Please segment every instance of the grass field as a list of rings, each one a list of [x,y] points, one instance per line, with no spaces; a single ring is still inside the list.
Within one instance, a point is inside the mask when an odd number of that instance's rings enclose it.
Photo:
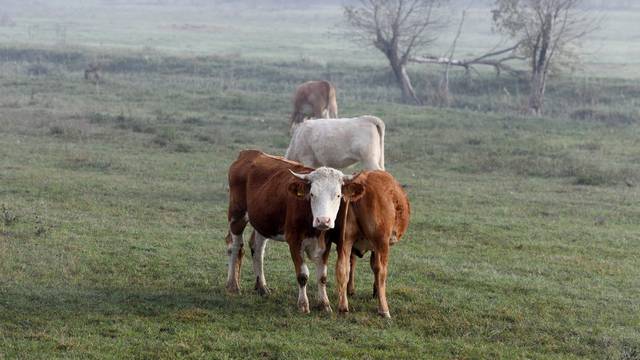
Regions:
[[[456,97],[453,108],[402,106],[383,63],[321,56],[349,45],[325,36],[326,25],[303,28],[319,40],[319,44],[277,49],[268,41],[260,49],[260,29],[267,28],[272,10],[257,9],[225,24],[240,30],[233,35],[157,30],[173,24],[205,22],[206,14],[187,7],[172,15],[170,7],[142,6],[128,11],[165,13],[131,27],[115,26],[101,33],[80,19],[68,25],[64,46],[47,32],[55,26],[34,10],[15,10],[16,28],[0,28],[0,325],[0,359],[29,358],[501,358],[640,358],[640,120],[637,81],[594,76],[554,78],[549,87],[548,117],[523,117],[518,111],[527,86],[516,80],[482,77],[469,84],[454,78]],[[372,275],[365,260],[357,268],[357,292],[348,316],[297,313],[297,285],[288,250],[282,243],[269,243],[265,267],[272,296],[263,299],[253,292],[250,264],[245,262],[240,296],[226,295],[226,170],[239,151],[250,147],[281,155],[288,145],[287,120],[293,86],[311,78],[329,78],[337,85],[340,113],[347,116],[369,113],[385,119],[387,169],[407,187],[413,213],[407,236],[392,248],[387,293],[393,319],[379,319],[371,293]],[[105,62],[104,81],[97,86],[82,79],[84,65],[97,58]],[[337,12],[333,7],[316,12],[293,8],[287,25]],[[425,94],[438,74],[414,68],[417,88]],[[330,259],[329,294],[335,310],[336,302],[333,253]],[[109,22],[98,3],[87,2],[101,25]],[[79,6],[59,10],[61,20],[82,11]],[[603,67],[634,68],[620,58]],[[310,301],[314,302],[315,280],[310,280]],[[32,25],[32,39],[21,37]],[[113,22],[133,23],[122,16]],[[87,33],[73,30],[89,26]],[[183,51],[191,43],[194,52]]]

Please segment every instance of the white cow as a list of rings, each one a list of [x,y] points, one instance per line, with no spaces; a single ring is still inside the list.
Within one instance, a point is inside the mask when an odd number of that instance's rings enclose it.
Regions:
[[[314,167],[327,166],[335,168],[344,168],[359,162],[368,170],[384,170],[384,143],[385,125],[382,120],[374,116],[367,115],[353,118],[325,119],[304,121],[293,125],[291,142],[285,154],[285,158],[303,163],[305,166]]]

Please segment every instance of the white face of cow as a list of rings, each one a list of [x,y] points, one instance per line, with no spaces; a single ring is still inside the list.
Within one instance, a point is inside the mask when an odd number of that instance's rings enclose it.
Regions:
[[[353,176],[346,176],[341,171],[331,168],[325,167],[321,167],[308,174],[298,174],[291,172],[295,176],[310,183],[310,190],[308,196],[310,201],[313,218],[313,227],[319,230],[326,230],[335,227],[335,221],[340,205],[342,194],[342,186],[344,182],[350,180]]]

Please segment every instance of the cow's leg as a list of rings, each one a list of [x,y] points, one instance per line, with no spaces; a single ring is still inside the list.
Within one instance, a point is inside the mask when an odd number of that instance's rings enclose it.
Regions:
[[[309,271],[304,261],[301,249],[301,242],[298,238],[293,241],[289,241],[289,247],[296,273],[296,278],[299,286],[298,305],[299,310],[303,313],[308,313],[310,312],[308,299],[306,289],[309,275]]]
[[[339,243],[337,247],[338,258],[336,262],[336,278],[338,297],[339,299],[338,310],[341,314],[349,311],[348,306],[347,291],[348,279],[350,275],[350,265],[351,251],[353,244],[352,240],[353,236],[352,232],[346,229],[346,233],[343,239]]]
[[[384,149],[380,149],[380,144],[370,144],[369,146],[365,146],[361,147],[358,153],[360,157],[364,169],[369,170],[384,170],[383,165],[384,167],[383,160],[381,163],[381,152]],[[374,139],[379,139],[379,137],[376,130],[373,130],[375,134],[372,134]],[[378,140],[374,140],[377,142]]]
[[[378,301],[378,314],[387,318],[391,318],[386,298],[386,287],[387,267],[389,247],[388,242],[383,242],[381,246],[372,255],[374,275],[375,275],[375,281],[374,290],[377,289]]]
[[[326,312],[332,312],[326,289],[327,283],[327,266],[328,258],[330,253],[331,243],[327,242],[324,252],[321,257],[316,258],[316,274],[318,286],[318,305],[320,309]]]
[[[373,252],[371,253],[370,262],[370,266],[374,274],[373,291],[372,295],[374,298],[377,297],[378,292],[377,290],[377,286],[376,282],[375,275],[377,271],[377,267],[375,259],[375,252]]]
[[[355,295],[355,272],[357,257],[352,253],[350,257],[350,265],[349,278],[347,286],[347,292],[348,296],[352,296]]]
[[[243,239],[242,234],[236,235],[230,232],[227,236],[228,249],[227,252],[229,256],[228,276],[226,286],[227,290],[232,293],[238,293],[240,289],[239,279],[241,268],[242,258],[244,254],[243,245]]]
[[[330,100],[328,110],[330,118],[336,118],[338,117],[338,113],[337,104],[335,98],[331,99]]]
[[[324,104],[319,101],[315,101],[312,105],[313,115],[316,118],[328,118],[328,111],[327,113],[326,108],[325,104]]]
[[[239,281],[242,259],[244,253],[243,246],[244,245],[242,233],[247,223],[246,215],[236,218],[230,217],[229,226],[229,231],[226,237],[227,249],[227,253],[229,257],[228,270],[228,276],[226,285],[226,289],[230,292],[234,293],[238,293],[240,288]]]
[[[361,158],[363,159],[362,164],[364,168],[364,169],[371,170],[385,170],[379,166],[379,156],[374,156],[373,157],[371,153],[365,155]]]
[[[255,289],[259,294],[264,296],[270,294],[265,279],[263,265],[265,248],[268,241],[269,240],[254,230],[252,234],[252,245],[253,267],[254,273],[256,276],[256,280]]]

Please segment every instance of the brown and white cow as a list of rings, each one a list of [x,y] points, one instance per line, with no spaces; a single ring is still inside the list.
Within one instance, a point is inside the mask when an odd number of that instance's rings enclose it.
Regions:
[[[280,157],[271,156],[255,150],[246,150],[241,152],[229,170],[229,179],[230,195],[228,212],[229,232],[226,239],[229,257],[229,268],[226,288],[231,292],[239,292],[239,277],[243,252],[243,232],[248,222],[256,231],[252,249],[254,270],[256,274],[256,289],[261,293],[268,293],[263,267],[264,251],[267,239],[283,240],[288,243],[299,286],[298,307],[304,313],[309,313],[309,304],[306,292],[306,288],[309,272],[304,262],[304,254],[316,262],[316,272],[318,284],[318,298],[320,306],[326,311],[332,311],[326,292],[326,281],[328,252],[325,243],[325,231],[334,227],[336,218],[341,202],[343,188],[348,187],[352,177],[332,168],[322,167],[314,170],[303,165]],[[348,189],[349,194],[357,194],[357,189]]]
[[[306,120],[291,127],[292,135],[290,143],[285,155],[287,159],[301,162],[306,166],[313,167],[326,166],[339,169],[347,167],[359,162],[365,170],[384,170],[384,148],[385,124],[380,118],[368,115],[354,118],[328,119],[321,121]],[[348,294],[352,296],[355,292],[355,275],[356,257],[352,254],[351,261],[351,268],[348,286]]]
[[[339,301],[338,312],[348,312],[348,280],[353,287],[353,278],[350,278],[354,269],[348,264],[353,251],[361,255],[371,250],[370,265],[375,275],[374,284],[374,296],[378,296],[378,313],[385,317],[390,317],[386,296],[386,284],[388,257],[390,246],[398,242],[405,232],[408,226],[410,214],[410,206],[406,194],[400,185],[389,173],[382,171],[366,171],[357,175],[343,191],[344,198],[349,200],[340,208],[338,226],[327,234],[328,238],[337,244],[338,259],[336,265],[336,276]],[[345,220],[344,211],[348,212]]]
[[[305,116],[305,110],[310,110],[313,118],[337,118],[338,112],[335,88],[329,81],[308,81],[298,86],[294,94],[293,101],[293,110],[290,121],[290,126],[295,123],[299,123],[303,121]]]

